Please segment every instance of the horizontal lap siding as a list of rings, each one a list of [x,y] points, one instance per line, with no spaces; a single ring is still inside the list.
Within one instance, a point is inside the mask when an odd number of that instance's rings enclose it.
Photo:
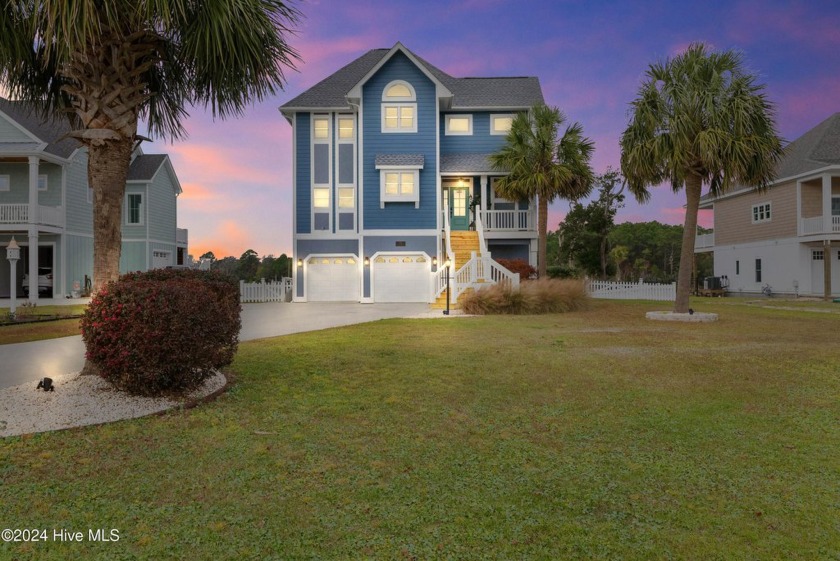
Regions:
[[[478,112],[472,113],[455,111],[450,113],[440,115],[441,149],[441,154],[456,153],[493,153],[498,151],[505,145],[506,135],[490,135],[490,112]],[[472,135],[445,135],[445,123],[447,115],[464,115],[471,114],[473,117],[472,121],[473,131]]]
[[[797,235],[796,203],[796,183],[788,183],[779,186],[775,186],[762,193],[754,191],[731,198],[718,201],[714,203],[715,241],[716,246],[771,239],[793,237]],[[764,223],[752,224],[752,205],[771,202],[771,221]]]
[[[74,236],[69,234],[65,236],[67,266],[66,267],[66,283],[65,292],[69,293],[73,288],[74,281],[78,281],[80,290],[84,289],[85,276],[92,277],[93,273],[93,237]]]
[[[165,165],[155,176],[153,181],[149,186],[148,192],[149,202],[149,238],[169,242],[174,245],[176,234],[177,199],[174,189],[174,179]]]
[[[403,53],[396,53],[363,87],[363,152],[362,173],[364,193],[364,229],[427,229],[436,227],[436,214],[438,165],[436,155],[437,105],[435,86]],[[424,167],[420,172],[420,204],[418,209],[413,203],[386,203],[384,208],[380,208],[380,171],[375,169],[375,158],[377,154],[424,154]],[[417,133],[381,133],[381,110],[383,89],[394,80],[403,80],[411,84],[417,96]]]
[[[27,135],[5,118],[0,117],[0,142],[15,143],[30,143],[37,142]]]
[[[0,175],[9,175],[10,190],[0,192],[0,203],[5,204],[27,204],[29,200],[28,173],[28,164],[24,163],[0,163]]]
[[[297,233],[311,233],[311,188],[310,125],[310,113],[296,113],[294,131],[296,144],[295,148],[296,200],[295,205]]]

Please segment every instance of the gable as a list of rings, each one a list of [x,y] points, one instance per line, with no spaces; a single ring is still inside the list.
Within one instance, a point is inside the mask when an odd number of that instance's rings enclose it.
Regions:
[[[36,143],[40,144],[40,142],[34,135],[30,134],[24,130],[7,115],[0,111],[0,143],[25,143],[29,144]]]

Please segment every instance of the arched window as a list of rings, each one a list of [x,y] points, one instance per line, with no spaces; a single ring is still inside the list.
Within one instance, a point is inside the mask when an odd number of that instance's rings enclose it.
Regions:
[[[415,90],[408,82],[397,80],[390,83],[384,88],[382,98],[382,133],[398,133],[417,132],[417,107]]]

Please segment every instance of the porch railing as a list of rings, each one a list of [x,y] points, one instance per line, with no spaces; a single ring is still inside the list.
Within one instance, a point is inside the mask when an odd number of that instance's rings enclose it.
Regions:
[[[840,232],[840,216],[833,215],[826,218],[822,216],[803,218],[800,219],[800,235],[805,235],[829,233],[835,233]]]
[[[714,232],[710,233],[698,234],[695,241],[695,250],[713,248],[715,244]]]
[[[520,281],[520,273],[513,273],[495,261],[486,253],[479,256],[473,253],[471,259],[454,274],[452,285],[452,299],[456,300],[460,294],[469,288],[476,288],[489,284],[496,284],[509,283],[515,289],[519,287]]]
[[[486,231],[529,231],[536,230],[536,217],[533,209],[525,210],[488,210],[480,211],[480,216]]]
[[[481,206],[476,204],[475,211],[475,226],[479,241],[479,250],[481,255],[484,255],[488,253],[488,251],[484,234],[484,226],[482,217]]]
[[[29,204],[0,204],[0,224],[25,224],[29,223],[30,217]],[[60,227],[64,227],[64,212],[63,207],[54,207],[39,205],[36,223],[39,224]]]

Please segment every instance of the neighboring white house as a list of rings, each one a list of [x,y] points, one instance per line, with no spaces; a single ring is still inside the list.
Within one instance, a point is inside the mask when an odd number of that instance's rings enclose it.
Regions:
[[[63,297],[83,288],[93,277],[93,214],[92,193],[87,180],[87,148],[65,135],[70,130],[65,122],[45,123],[30,113],[21,103],[0,98],[0,246],[5,247],[13,236],[22,248],[22,258],[17,267],[17,295],[24,295],[24,278],[37,278],[41,297]],[[177,197],[182,189],[168,156],[164,154],[143,154],[139,147],[133,153],[127,181],[123,212],[121,272],[187,265],[187,230],[177,228]],[[4,255],[0,259],[0,298],[10,296],[10,266]],[[38,247],[37,257],[30,258],[29,247]],[[38,291],[33,291],[28,298],[38,300]]]
[[[768,190],[759,192],[750,187],[738,188],[719,198],[704,197],[701,201],[701,209],[714,209],[714,233],[697,236],[695,252],[713,251],[715,276],[728,276],[730,293],[761,293],[764,286],[774,293],[821,296],[840,296],[840,113],[836,113],[786,146],[784,157],[777,167],[777,178]]]

